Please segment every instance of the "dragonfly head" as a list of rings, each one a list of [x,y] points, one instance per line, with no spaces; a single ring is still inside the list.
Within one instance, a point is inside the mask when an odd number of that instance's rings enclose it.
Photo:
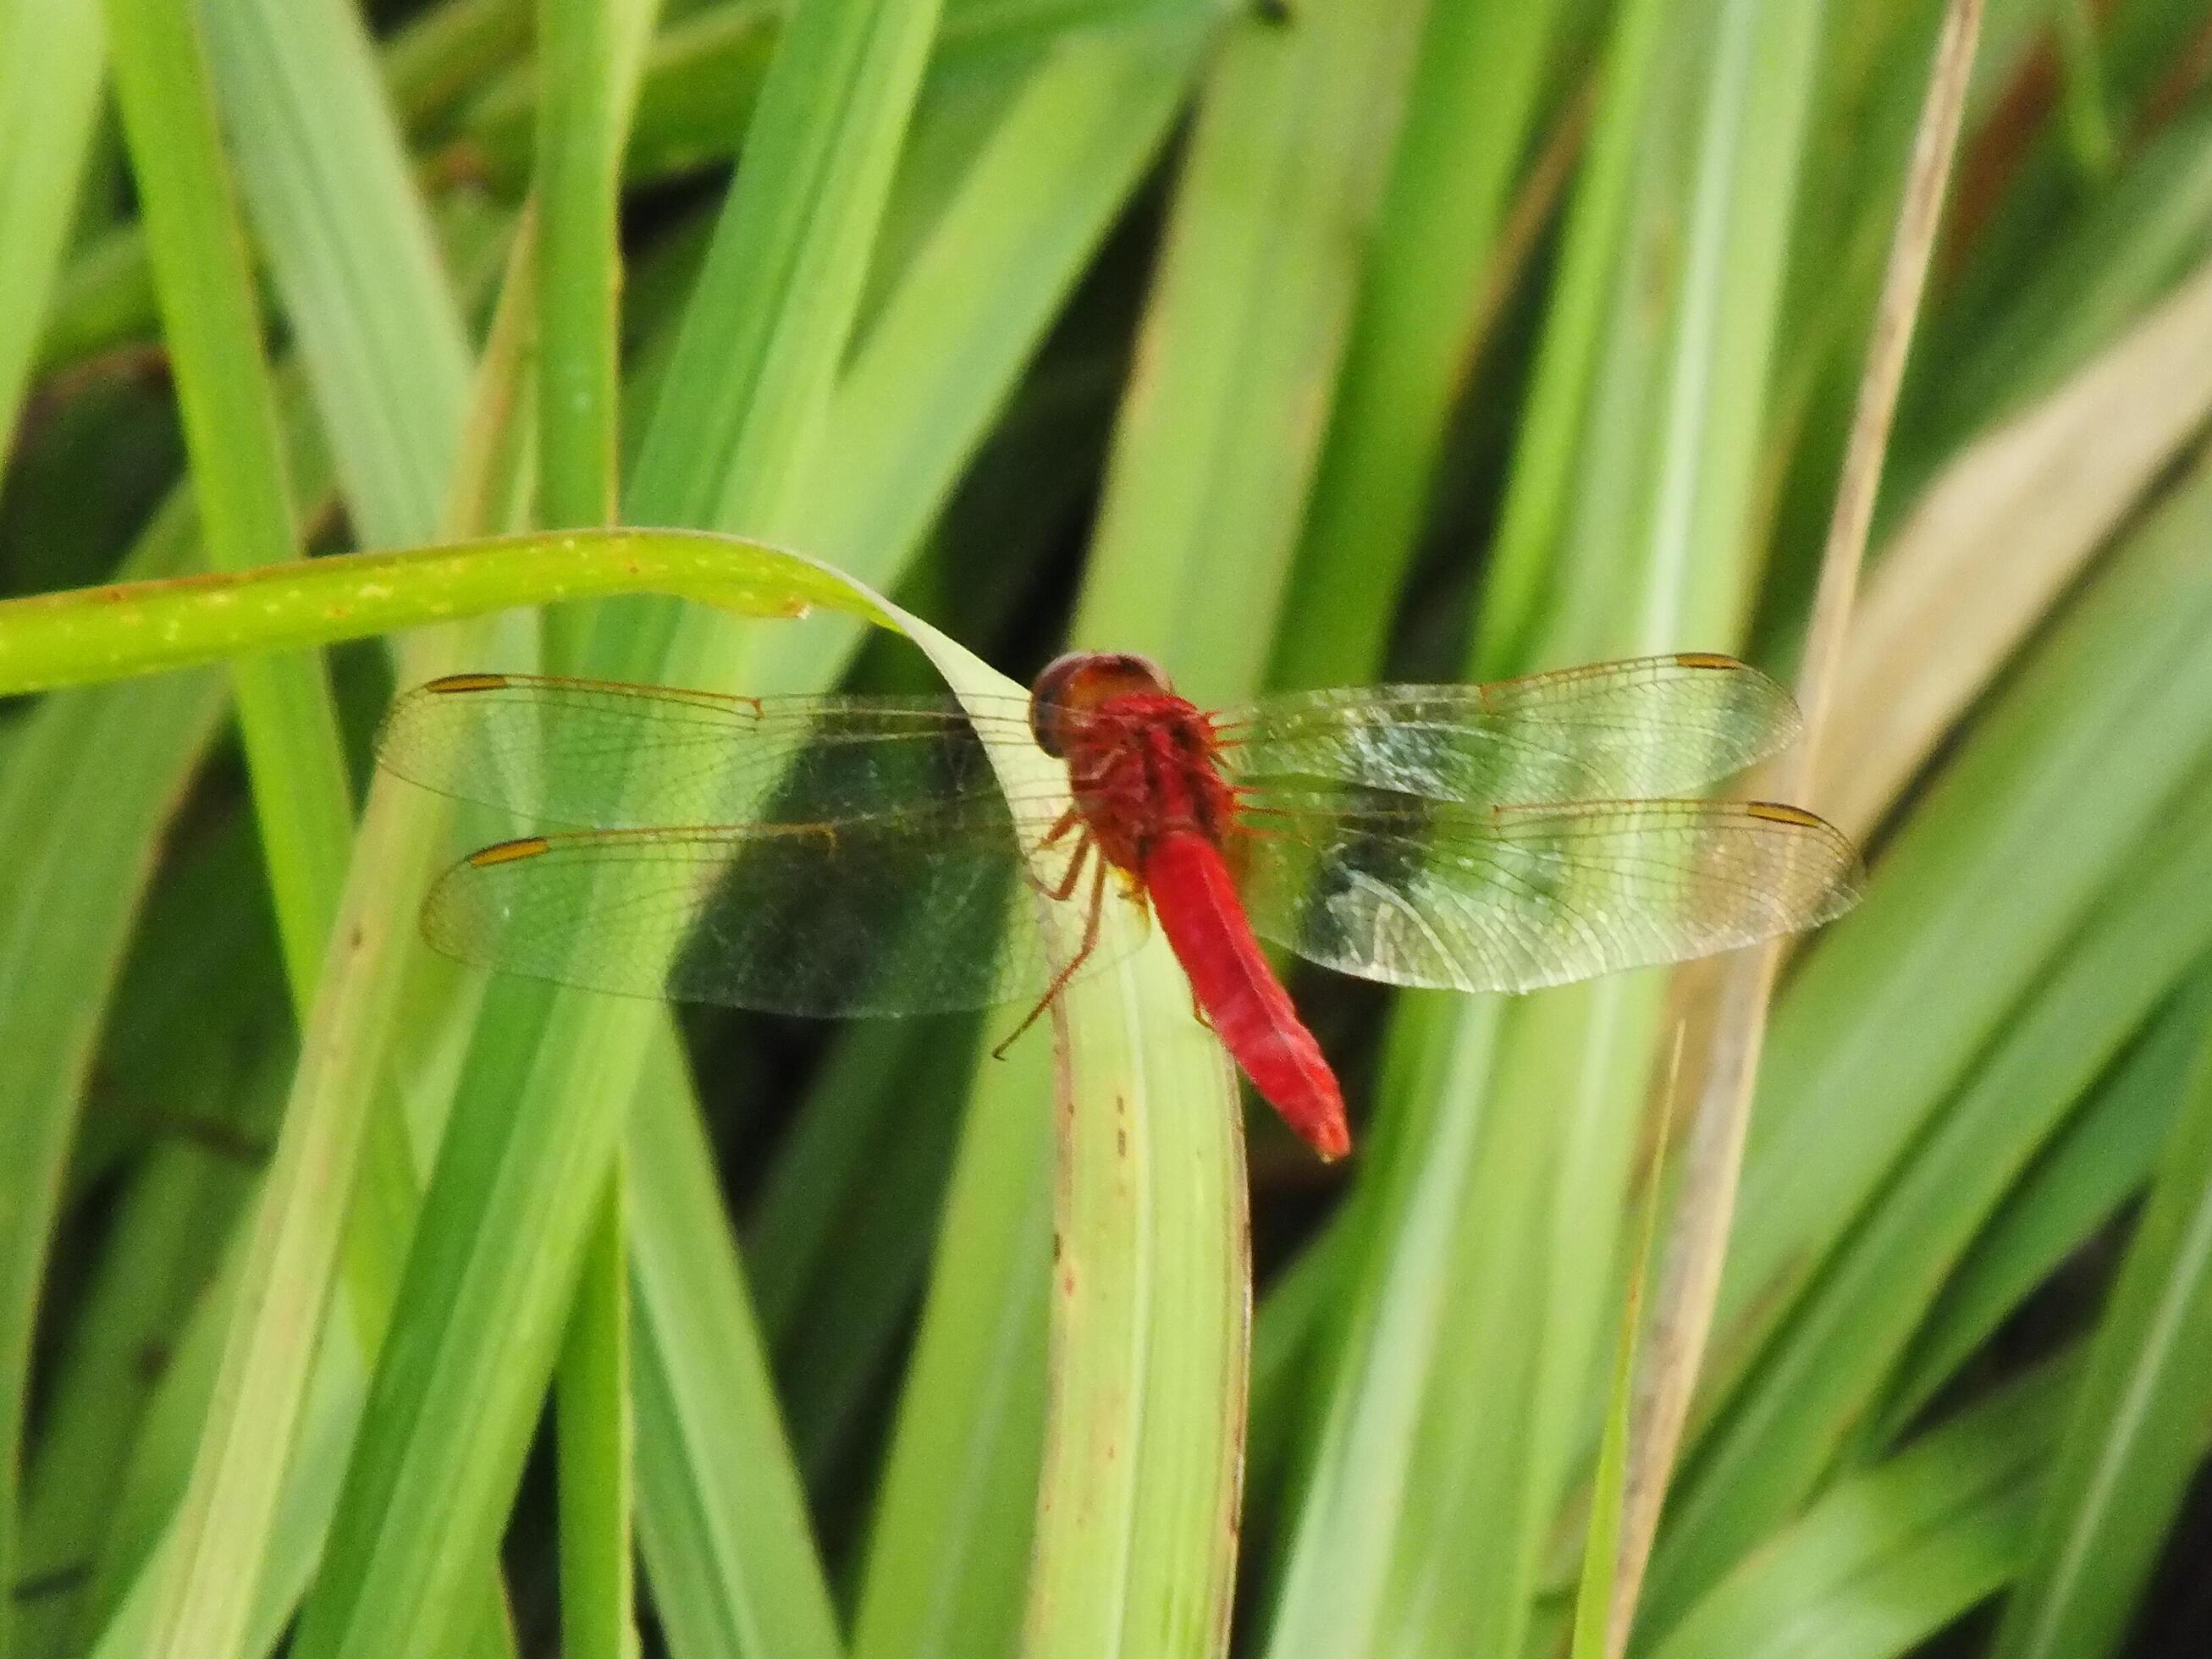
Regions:
[[[1164,672],[1149,659],[1132,653],[1071,653],[1056,659],[1040,673],[1032,687],[1030,724],[1037,743],[1048,755],[1064,759],[1068,750],[1063,717],[1088,714],[1112,698],[1129,695],[1171,696],[1171,688]]]

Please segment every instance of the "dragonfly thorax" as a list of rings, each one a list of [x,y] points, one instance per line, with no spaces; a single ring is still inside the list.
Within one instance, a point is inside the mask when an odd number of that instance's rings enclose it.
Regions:
[[[1218,845],[1233,804],[1232,793],[1218,774],[1213,728],[1205,713],[1172,690],[1164,672],[1150,659],[1134,653],[1073,653],[1056,659],[1039,675],[1031,690],[1030,724],[1041,747],[1066,763],[1077,807],[1098,848],[1110,863],[1133,874],[1140,872],[1147,853],[1161,836],[1176,829],[1195,830]]]
[[[1110,697],[1084,719],[1068,723],[1066,757],[1075,803],[1103,855],[1114,865],[1132,873],[1140,872],[1152,847],[1164,836],[1178,830],[1195,831],[1218,847],[1234,807],[1233,793],[1218,771],[1212,729],[1205,714],[1186,700],[1167,692],[1139,692]]]

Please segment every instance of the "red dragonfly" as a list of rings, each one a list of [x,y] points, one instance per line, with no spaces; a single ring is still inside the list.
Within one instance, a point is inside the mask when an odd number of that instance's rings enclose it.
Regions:
[[[1028,698],[976,708],[945,697],[732,697],[679,690],[519,675],[467,674],[433,681],[397,702],[380,740],[380,763],[416,783],[566,829],[486,846],[441,876],[424,906],[430,943],[467,962],[603,991],[814,1015],[939,1012],[1050,995],[1103,958],[1100,918],[1110,897],[1155,915],[1190,980],[1197,1008],[1259,1090],[1325,1159],[1350,1147],[1340,1085],[1262,951],[1263,937],[1332,969],[1398,985],[1510,993],[1717,952],[1816,925],[1856,902],[1859,865],[1844,836],[1794,805],[1683,799],[1790,742],[1799,718],[1780,686],[1734,659],[1696,653],[1659,656],[1482,684],[1337,689],[1271,696],[1235,710],[1206,712],[1175,694],[1157,666],[1133,654],[1075,653],[1048,666]],[[1008,903],[1038,854],[1060,860],[1052,896],[1086,905],[1082,945],[1055,974],[1036,927],[1016,925]],[[1004,792],[981,741],[1020,737],[1066,763],[1066,783],[1034,799]]]

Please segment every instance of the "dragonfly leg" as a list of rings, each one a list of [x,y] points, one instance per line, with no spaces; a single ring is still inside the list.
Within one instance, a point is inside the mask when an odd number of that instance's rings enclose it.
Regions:
[[[1024,864],[1024,876],[1032,889],[1058,902],[1067,899],[1077,885],[1085,854],[1091,848],[1091,840],[1079,808],[1072,805],[1062,813],[1029,850]],[[1040,881],[1029,866],[1031,861],[1059,844],[1072,830],[1085,830],[1062,879],[1055,886]]]
[[[1065,902],[1072,896],[1079,882],[1085,861],[1096,850],[1094,841],[1086,835],[1077,845],[1061,881],[1054,888],[1048,890],[1049,896],[1056,902]],[[1062,832],[1056,829],[1044,844],[1048,846]]]
[[[1060,817],[1048,831],[1040,842],[1041,848],[1048,848],[1054,845],[1082,822],[1080,807],[1072,804]]]
[[[1066,965],[1057,972],[1047,989],[1018,1024],[992,1052],[993,1059],[1003,1059],[1007,1049],[1036,1021],[1096,949],[1101,929],[1108,863],[1102,856],[1095,860],[1085,928],[1077,949]],[[1084,854],[1091,848],[1087,838],[1078,849],[1074,865],[1079,868]],[[1073,890],[1073,869],[1059,897],[1064,899]]]

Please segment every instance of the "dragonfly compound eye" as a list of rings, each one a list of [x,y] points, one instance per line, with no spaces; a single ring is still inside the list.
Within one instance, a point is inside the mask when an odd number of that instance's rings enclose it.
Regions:
[[[1133,653],[1071,653],[1056,659],[1040,673],[1031,687],[1030,724],[1038,744],[1054,757],[1064,757],[1066,746],[1063,717],[1089,714],[1113,697],[1129,695],[1164,695],[1170,690],[1164,673],[1151,659]]]

